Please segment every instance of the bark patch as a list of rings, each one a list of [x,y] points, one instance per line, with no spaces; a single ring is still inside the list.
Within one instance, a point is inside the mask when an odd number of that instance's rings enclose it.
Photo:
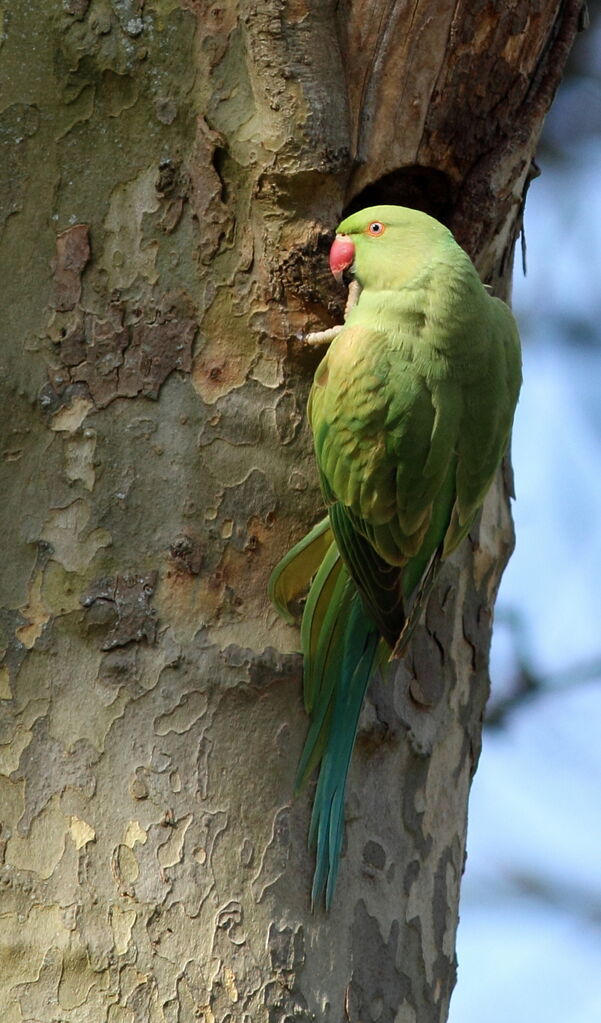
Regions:
[[[106,650],[145,640],[151,645],[156,642],[157,628],[156,609],[151,606],[151,599],[154,592],[158,576],[156,570],[145,574],[131,574],[99,579],[90,588],[81,599],[81,603],[88,611],[87,623],[89,627],[111,625],[111,629],[100,648]]]
[[[150,308],[143,312],[128,309],[124,303],[112,304],[105,319],[92,315],[83,316],[58,339],[59,367],[51,371],[46,405],[53,410],[68,403],[75,390],[87,392],[98,409],[105,407],[117,398],[141,395],[156,399],[163,383],[174,370],[190,373],[192,361],[192,346],[197,326],[190,299],[184,292],[166,294],[157,308]],[[69,296],[75,294],[75,284],[70,284]]]
[[[90,798],[95,790],[94,766],[101,756],[85,739],[80,739],[71,750],[67,749],[50,734],[48,718],[41,718],[33,725],[31,741],[21,756],[18,769],[11,775],[13,779],[26,779],[25,808],[18,826],[19,834],[28,834],[32,823],[55,795],[70,787],[82,790],[86,798]],[[43,771],[35,769],[41,764],[45,765]]]
[[[352,945],[354,966],[346,998],[346,1010],[349,1023],[366,1023],[371,1020],[381,1023],[394,1023],[398,1008],[409,992],[408,978],[398,969],[397,960],[399,937],[399,925],[396,920],[392,924],[388,941],[384,940],[377,919],[369,914],[362,899],[356,905],[352,934]]]
[[[77,224],[60,234],[56,240],[56,260],[54,273],[55,295],[55,306],[58,311],[68,311],[74,309],[78,303],[81,295],[81,275],[90,258],[89,229],[87,225]]]

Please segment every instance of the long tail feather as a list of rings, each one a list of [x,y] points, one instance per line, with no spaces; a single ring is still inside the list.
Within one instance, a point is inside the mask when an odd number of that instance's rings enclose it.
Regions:
[[[315,794],[309,836],[310,845],[315,845],[316,862],[312,893],[314,907],[325,895],[326,909],[331,905],[337,875],[344,828],[344,802],[346,781],[365,692],[375,666],[381,641],[379,631],[368,614],[324,520],[293,549],[273,572],[270,582],[270,595],[281,614],[290,620],[290,605],[308,584],[307,572],[313,577],[303,612],[301,633],[304,667],[304,698],[310,724],[297,771],[296,792],[300,789],[319,765],[319,776]]]
[[[349,584],[348,575],[342,564],[336,545],[332,543],[317,572],[311,586],[304,609],[301,627],[301,642],[304,658],[304,700],[307,713],[311,714],[317,698],[324,684],[324,665],[327,660],[327,654],[336,624],[336,611],[338,603]]]
[[[292,625],[294,618],[290,608],[291,603],[305,593],[313,576],[321,563],[332,541],[329,518],[327,515],[287,553],[272,572],[268,585],[269,597],[282,617]]]
[[[365,692],[373,671],[380,640],[379,632],[368,616],[345,566],[340,561],[336,582],[319,621],[312,609],[320,606],[320,593],[330,580],[327,573],[318,573],[313,582],[304,614],[311,613],[311,632],[320,631],[316,654],[312,659],[305,645],[305,688],[311,690],[311,722],[297,773],[297,790],[304,784],[314,769],[320,764],[319,777],[315,793],[309,836],[309,845],[315,845],[316,863],[311,900],[314,907],[325,894],[326,909],[330,906],[335,886],[344,827],[344,802],[346,781]],[[311,633],[305,628],[305,643]]]
[[[331,905],[338,871],[340,851],[344,829],[344,801],[347,776],[356,736],[360,713],[367,687],[372,674],[380,640],[378,632],[367,620],[358,595],[353,595],[355,606],[348,621],[347,640],[353,628],[353,647],[360,632],[363,651],[353,669],[341,672],[334,696],[328,739],[321,763],[319,777],[314,799],[309,839],[316,845],[316,865],[312,890],[312,904],[316,905],[325,893],[326,909]]]
[[[353,651],[360,657],[362,650],[360,641],[353,644],[353,650],[349,641],[360,637],[360,632],[349,633],[349,615],[355,595],[346,569],[342,568],[339,573],[337,583],[320,624],[317,655],[314,661],[304,649],[305,692],[308,688],[312,695],[310,707],[311,722],[299,764],[296,783],[296,792],[300,790],[322,758],[329,736],[336,692],[345,676],[350,676],[356,663],[351,661]],[[312,591],[320,585],[319,574],[312,585]],[[309,606],[308,599],[305,615]]]

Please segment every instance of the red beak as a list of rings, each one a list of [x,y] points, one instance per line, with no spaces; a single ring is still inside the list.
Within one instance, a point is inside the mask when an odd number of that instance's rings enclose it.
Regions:
[[[345,235],[336,235],[335,239],[331,247],[329,257],[329,264],[333,275],[339,284],[341,283],[343,271],[351,266],[354,260],[355,254],[355,246],[351,239]]]

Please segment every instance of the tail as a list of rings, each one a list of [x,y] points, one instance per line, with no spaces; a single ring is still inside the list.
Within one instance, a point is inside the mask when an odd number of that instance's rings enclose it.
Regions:
[[[347,776],[365,692],[374,669],[380,645],[380,634],[369,618],[329,531],[329,521],[325,519],[294,547],[275,570],[270,581],[270,594],[279,611],[290,619],[290,600],[295,599],[309,583],[311,573],[315,572],[303,613],[301,639],[304,658],[304,700],[311,722],[298,767],[296,789],[300,790],[316,767],[320,765],[308,841],[316,847],[316,865],[312,890],[313,906],[325,895],[326,909],[331,905],[338,870],[340,850],[344,829],[344,798]]]
[[[312,889],[312,905],[316,905],[325,894],[326,910],[331,906],[338,870],[341,844],[344,831],[344,802],[346,782],[364,696],[374,668],[380,642],[379,633],[367,618],[360,597],[347,577],[343,594],[336,608],[335,619],[321,634],[321,644],[329,646],[311,718],[311,724],[298,768],[297,789],[304,783],[313,766],[320,762],[319,776],[315,794],[308,842],[316,847],[316,864]],[[342,569],[340,575],[347,576],[347,569]]]

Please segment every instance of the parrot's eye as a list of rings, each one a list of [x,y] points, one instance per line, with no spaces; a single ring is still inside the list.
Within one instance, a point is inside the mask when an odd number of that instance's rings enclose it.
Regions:
[[[375,221],[370,223],[368,227],[368,233],[373,236],[381,235],[384,231],[385,227],[380,221]]]

